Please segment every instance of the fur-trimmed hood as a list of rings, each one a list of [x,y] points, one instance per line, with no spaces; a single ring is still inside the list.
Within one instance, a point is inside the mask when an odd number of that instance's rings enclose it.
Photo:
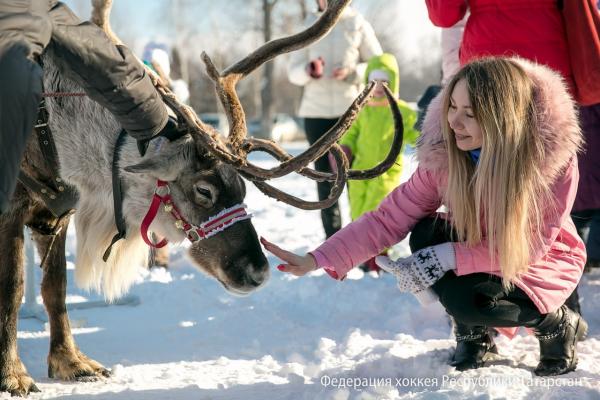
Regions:
[[[574,101],[568,93],[566,85],[560,75],[549,68],[520,58],[510,58],[521,66],[534,82],[535,90],[534,100],[536,103],[538,131],[543,138],[545,149],[545,158],[540,168],[549,183],[553,182],[558,175],[569,163],[579,150],[583,141],[579,125]],[[417,156],[420,166],[428,170],[436,171],[448,169],[448,158],[446,144],[443,138],[441,122],[442,112],[442,101],[447,89],[447,86],[432,101],[429,106],[424,120],[422,132],[417,145]]]

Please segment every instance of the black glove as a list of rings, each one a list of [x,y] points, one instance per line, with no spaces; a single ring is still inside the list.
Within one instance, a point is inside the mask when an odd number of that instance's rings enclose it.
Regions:
[[[150,141],[160,136],[165,137],[170,141],[173,141],[178,139],[186,133],[185,131],[179,129],[177,122],[175,119],[169,116],[168,120],[166,124],[163,129],[154,136],[148,139],[137,140],[137,145],[140,156],[144,156],[147,150]]]

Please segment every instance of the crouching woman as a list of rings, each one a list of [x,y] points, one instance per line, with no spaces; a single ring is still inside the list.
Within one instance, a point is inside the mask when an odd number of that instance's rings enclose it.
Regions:
[[[403,239],[410,233],[411,256],[394,261],[378,256],[378,264],[396,275],[400,290],[419,294],[434,293],[455,322],[457,349],[450,364],[460,370],[481,367],[496,348],[488,328],[494,327],[511,337],[520,326],[528,328],[540,341],[540,361],[535,370],[536,375],[559,375],[574,370],[577,364],[576,343],[587,334],[587,326],[581,316],[563,305],[580,280],[586,257],[585,249],[569,216],[577,189],[578,175],[576,155],[581,143],[574,105],[560,77],[548,68],[521,59],[491,58],[478,60],[464,66],[429,107],[418,149],[419,166],[410,179],[392,192],[376,210],[351,223],[307,255],[294,255],[264,240],[265,248],[286,262],[279,269],[299,276],[320,267],[339,280],[353,267]],[[442,204],[448,208],[448,214],[435,214]]]

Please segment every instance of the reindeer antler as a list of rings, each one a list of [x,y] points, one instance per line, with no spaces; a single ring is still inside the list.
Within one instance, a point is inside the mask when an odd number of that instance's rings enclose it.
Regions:
[[[250,138],[246,139],[247,131],[245,114],[235,89],[238,82],[264,63],[282,54],[302,48],[314,42],[329,32],[335,24],[346,6],[351,0],[330,0],[327,9],[313,25],[298,34],[268,42],[241,60],[219,73],[208,55],[203,52],[202,57],[208,74],[215,84],[215,89],[229,121],[230,130],[228,138],[229,146],[225,145],[220,139],[214,129],[202,122],[191,108],[181,103],[161,79],[154,74],[149,74],[165,102],[188,127],[197,144],[208,151],[220,160],[233,166],[246,178],[254,183],[261,191],[267,195],[302,209],[320,209],[329,207],[335,203],[341,194],[347,179],[370,179],[381,174],[391,167],[400,153],[403,139],[403,127],[402,118],[395,97],[386,86],[385,91],[391,108],[394,120],[395,134],[393,142],[387,157],[378,165],[371,169],[362,171],[350,170],[347,158],[337,142],[353,123],[361,109],[368,100],[374,87],[373,82],[361,93],[335,125],[316,142],[298,156],[293,157],[272,141]],[[297,172],[311,179],[319,181],[335,181],[327,199],[314,202],[306,201],[283,192],[271,186],[263,181],[284,176],[292,172]],[[112,0],[92,0],[94,8],[92,21],[104,29],[115,43],[121,43],[110,28],[108,21]],[[331,151],[336,162],[337,169],[336,173],[319,172],[307,167],[309,163],[324,155],[327,151]],[[252,151],[265,151],[281,162],[278,166],[268,169],[262,168],[248,162],[247,157]]]
[[[284,38],[273,40],[265,44],[241,60],[226,69],[220,75],[214,66],[209,56],[203,52],[202,57],[209,75],[214,82],[217,93],[228,117],[230,129],[229,136],[229,141],[234,152],[238,153],[247,133],[245,121],[245,114],[235,90],[236,84],[243,78],[266,62],[282,54],[302,48],[314,42],[329,32],[335,24],[346,6],[352,0],[336,0],[329,3],[326,12],[309,28],[297,34]]]
[[[246,57],[219,73],[208,55],[203,52],[202,57],[208,74],[215,84],[215,89],[229,121],[229,149],[213,135],[208,134],[208,129],[189,107],[181,105],[167,90],[161,89],[164,99],[169,106],[176,110],[190,128],[197,143],[222,161],[231,164],[246,178],[251,181],[266,195],[303,209],[317,209],[330,207],[342,193],[346,179],[369,179],[379,175],[391,167],[397,158],[402,146],[403,134],[402,118],[393,94],[386,87],[386,94],[394,117],[395,135],[389,154],[380,164],[371,169],[363,171],[348,170],[348,160],[336,143],[352,124],[363,106],[368,100],[374,87],[372,82],[357,98],[334,126],[316,142],[300,155],[293,157],[271,141],[250,138],[246,138],[247,132],[245,114],[234,87],[239,81],[264,63],[281,54],[307,46],[325,35],[335,24],[350,0],[335,0],[329,2],[327,10],[323,14],[313,25],[298,34],[266,43]],[[267,184],[265,180],[281,177],[292,172],[297,172],[311,179],[319,181],[335,181],[327,199],[315,202],[305,201],[285,193]],[[309,163],[324,155],[328,150],[332,151],[337,164],[337,173],[325,173],[316,171],[307,167]],[[281,162],[278,166],[268,169],[262,168],[248,162],[247,157],[251,151],[266,151]]]
[[[110,12],[112,7],[112,0],[92,0],[92,14],[90,19],[93,23],[102,28],[109,38],[116,44],[122,44],[122,42],[111,29],[109,21]]]

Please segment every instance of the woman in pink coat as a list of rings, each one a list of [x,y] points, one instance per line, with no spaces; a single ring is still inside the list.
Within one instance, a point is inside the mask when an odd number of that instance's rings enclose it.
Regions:
[[[266,249],[285,261],[278,269],[300,276],[321,266],[334,278],[342,279],[350,269],[405,238],[411,230],[411,256],[395,261],[380,257],[378,265],[396,275],[400,290],[417,294],[434,293],[454,320],[457,348],[451,364],[460,370],[480,367],[497,350],[487,328],[492,327],[511,337],[520,326],[530,328],[540,341],[540,362],[534,372],[539,375],[558,375],[574,370],[577,363],[575,344],[587,334],[587,325],[580,315],[563,305],[580,280],[586,257],[585,248],[569,215],[574,201],[578,179],[576,154],[582,142],[573,102],[558,74],[546,67],[520,59],[491,58],[475,61],[463,67],[432,103],[426,116],[418,150],[419,165],[412,177],[389,195],[377,210],[366,214],[347,226],[309,254],[302,256],[285,251],[263,239]],[[443,205],[447,206],[449,214],[435,213]]]
[[[426,0],[429,17],[434,25],[446,28],[456,26],[469,11],[459,52],[462,65],[477,58],[489,56],[518,56],[548,66],[562,75],[579,105],[579,120],[585,140],[585,148],[578,156],[578,163],[580,178],[578,192],[573,206],[572,215],[580,235],[585,238],[588,255],[586,268],[600,268],[600,159],[596,156],[600,150],[600,95],[580,97],[577,89],[572,66],[565,19],[561,11],[563,4],[589,1],[582,0]],[[578,296],[576,290],[567,303],[573,310],[580,311]],[[571,25],[577,23],[571,20]]]

